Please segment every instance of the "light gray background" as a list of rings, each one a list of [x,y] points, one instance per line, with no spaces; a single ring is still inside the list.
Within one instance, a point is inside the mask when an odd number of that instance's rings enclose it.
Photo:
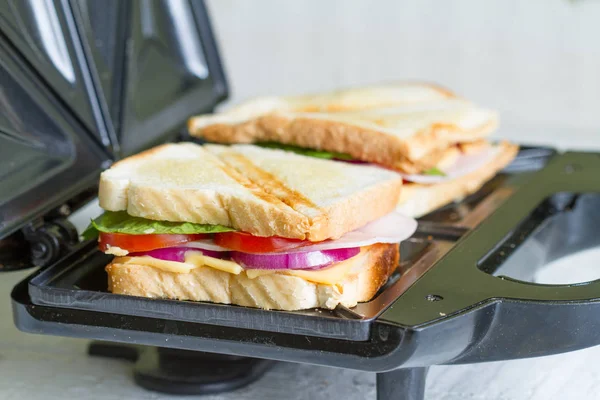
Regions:
[[[338,0],[270,1],[214,0],[209,3],[232,89],[232,103],[257,95],[310,92],[345,86],[408,79],[438,82],[475,101],[500,110],[503,125],[497,135],[517,140],[541,143],[552,141],[564,147],[600,147],[600,0],[439,0],[384,1]]]
[[[311,92],[343,86],[407,79],[417,79],[439,82],[470,98],[501,111],[502,126],[497,135],[524,143],[545,143],[563,148],[600,149],[600,0],[535,0],[405,1],[278,1],[213,0],[208,2],[218,36],[232,90],[231,103],[262,94]],[[90,358],[85,355],[86,341],[20,333],[13,327],[9,299],[10,288],[27,274],[19,272],[0,274],[0,317],[4,322],[0,327],[0,399],[132,398],[157,399],[174,398],[143,391],[134,386],[130,377],[130,365],[118,361]],[[512,400],[587,399],[600,398],[600,347],[572,353],[536,359],[491,363],[472,366],[433,367],[428,377],[427,399],[445,400],[476,399]],[[374,398],[374,374],[282,363],[257,384],[229,395],[204,399],[310,399],[317,398],[350,399]],[[548,268],[543,274],[545,282],[598,278],[599,248]],[[84,221],[96,211],[93,207],[79,221]]]

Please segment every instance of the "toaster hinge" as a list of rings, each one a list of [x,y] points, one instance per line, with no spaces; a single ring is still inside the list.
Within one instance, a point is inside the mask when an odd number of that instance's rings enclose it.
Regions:
[[[23,228],[24,239],[29,243],[29,255],[32,266],[46,267],[52,264],[60,258],[68,253],[73,246],[78,243],[78,234],[76,228],[65,218],[58,218],[48,221],[36,221],[36,223],[32,223]]]
[[[78,244],[78,234],[76,228],[65,218],[69,213],[65,207],[61,207],[64,214],[50,219],[40,218],[32,221],[20,230],[0,241],[0,272],[35,267],[48,267],[62,257],[68,254],[74,245]]]

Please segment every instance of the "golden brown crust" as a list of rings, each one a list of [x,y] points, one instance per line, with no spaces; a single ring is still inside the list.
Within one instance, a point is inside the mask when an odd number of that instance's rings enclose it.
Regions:
[[[396,164],[395,169],[403,173],[410,174],[420,174],[434,167],[441,169],[448,167],[454,163],[460,155],[460,151],[457,146],[451,146],[440,149],[436,149],[426,155],[418,160],[412,161],[406,158],[398,160]]]
[[[437,150],[445,149],[456,143],[473,141],[486,136],[496,128],[498,122],[496,113],[479,107],[457,96],[447,89],[431,83],[406,82],[381,84],[377,86],[348,88],[329,92],[296,96],[276,96],[255,98],[238,105],[223,113],[193,117],[188,120],[188,128],[191,134],[218,143],[252,143],[268,141],[348,154],[358,159],[392,168],[399,168],[397,164],[405,159],[416,161]]]
[[[378,131],[331,121],[317,119],[299,118],[294,120],[275,114],[271,114],[246,122],[235,125],[220,124],[208,126],[202,130],[202,135],[206,140],[219,143],[246,143],[275,141],[281,143],[316,149],[349,154],[355,158],[382,165],[388,165],[403,156],[403,143],[395,138]]]
[[[465,154],[474,154],[479,152],[491,146],[490,142],[484,139],[475,141],[459,143],[457,147],[460,148],[460,151]]]
[[[406,147],[406,157],[412,160],[417,160],[436,149],[443,149],[453,144],[480,140],[493,132],[498,126],[498,121],[496,117],[489,120],[489,121],[475,129],[468,131],[461,130],[458,126],[450,124],[434,124],[427,130],[419,132],[408,141]]]
[[[459,178],[440,183],[427,185],[427,184],[408,183],[403,186],[397,210],[409,216],[417,218],[426,214],[455,200],[459,200],[477,191],[500,170],[509,164],[514,158],[518,151],[518,146],[508,142],[503,142],[499,145],[501,148],[496,157],[487,164],[479,169]]]
[[[377,244],[373,246],[372,261],[361,273],[353,275],[346,280],[346,285],[350,282],[355,282],[359,290],[357,294],[357,302],[364,302],[369,301],[388,280],[399,265],[400,258],[399,245],[393,244]]]
[[[280,273],[268,274],[251,279],[243,272],[237,275],[207,267],[197,268],[186,274],[168,272],[152,267],[119,262],[121,258],[117,257],[106,267],[109,289],[112,293],[144,297],[213,302],[268,309],[296,310],[314,308],[334,308],[339,304],[352,308],[359,302],[369,301],[395,270],[399,260],[399,246],[395,244],[376,244],[368,248],[361,268],[348,274],[343,282],[334,285],[316,284],[301,278]]]
[[[128,164],[138,162],[152,156],[160,153],[173,146],[173,143],[166,143],[151,148],[127,157],[116,162],[111,165],[111,168],[123,165],[124,164]]]
[[[405,141],[375,129],[371,129],[349,123],[316,118],[291,118],[277,114],[270,114],[237,124],[214,124],[197,130],[190,122],[190,132],[196,136],[201,136],[209,141],[220,143],[250,143],[271,141],[308,148],[348,154],[357,159],[399,170],[407,164],[405,160],[415,162],[433,152],[446,149],[454,143],[475,141],[491,133],[497,126],[497,119],[492,119],[478,128],[466,132],[452,124],[431,124],[428,128],[418,132]],[[410,174],[415,171],[402,171]]]

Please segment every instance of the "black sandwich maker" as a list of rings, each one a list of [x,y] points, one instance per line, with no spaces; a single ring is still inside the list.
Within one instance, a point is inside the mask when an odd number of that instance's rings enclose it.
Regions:
[[[537,269],[551,261],[600,244],[600,153],[557,153],[554,149],[524,146],[513,163],[484,186],[478,193],[421,218],[416,235],[401,244],[401,262],[397,273],[375,298],[354,308],[292,312],[260,310],[227,305],[147,299],[109,294],[104,268],[109,258],[96,250],[96,243],[81,242],[68,216],[95,197],[99,173],[113,161],[166,141],[189,140],[184,126],[188,116],[212,111],[227,95],[228,89],[204,3],[197,0],[131,1],[55,0],[44,2],[0,2],[0,266],[1,271],[39,266],[38,270],[14,288],[12,298],[15,325],[25,332],[95,339],[89,348],[90,354],[136,360],[135,381],[148,389],[171,393],[211,393],[234,389],[257,379],[275,360],[315,364],[377,372],[377,398],[422,399],[427,368],[432,365],[470,363],[540,356],[575,350],[600,344],[600,281],[568,285],[542,285],[529,282]]]

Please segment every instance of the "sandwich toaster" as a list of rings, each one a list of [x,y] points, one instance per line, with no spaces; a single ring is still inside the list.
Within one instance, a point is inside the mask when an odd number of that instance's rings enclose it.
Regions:
[[[204,2],[197,0],[141,0],[135,1],[49,0],[42,2],[0,2],[0,244],[0,271],[37,267],[36,271],[12,290],[14,322],[21,331],[92,339],[89,354],[135,361],[135,381],[145,388],[166,393],[199,394],[231,390],[256,380],[276,361],[306,363],[377,372],[377,398],[422,399],[428,366],[516,359],[570,351],[600,344],[600,281],[563,285],[532,284],[535,271],[554,259],[600,245],[600,153],[560,153],[552,149],[523,146],[516,160],[475,194],[420,218],[416,235],[401,244],[401,261],[397,272],[372,300],[347,310],[271,311],[227,305],[140,298],[109,294],[104,267],[110,258],[97,250],[96,243],[81,241],[68,217],[96,197],[99,173],[116,160],[163,142],[189,140],[185,126],[188,116],[212,111],[229,93]]]

